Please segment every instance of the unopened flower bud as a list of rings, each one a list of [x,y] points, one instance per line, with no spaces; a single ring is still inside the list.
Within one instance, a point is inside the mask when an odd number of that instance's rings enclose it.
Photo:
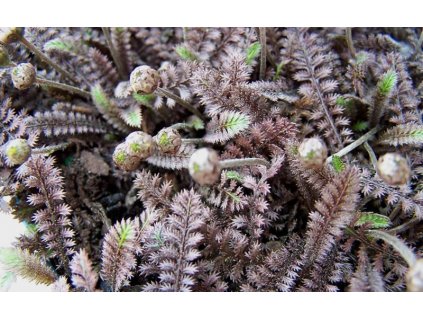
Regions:
[[[133,90],[138,93],[145,94],[149,94],[154,92],[159,85],[160,77],[159,73],[154,69],[146,65],[142,65],[134,69],[130,75],[130,84]]]
[[[22,90],[28,89],[30,87],[35,83],[36,79],[36,72],[35,68],[32,64],[28,63],[21,63],[12,69],[11,75],[13,84],[17,89]]]
[[[413,266],[409,268],[409,270],[406,275],[407,289],[408,291],[413,292],[423,292],[423,259],[418,259]]]
[[[126,144],[124,143],[120,143],[115,149],[113,155],[113,160],[116,165],[121,169],[127,171],[133,171],[137,169],[140,164],[141,160],[141,159],[135,156],[132,156],[128,154]]]
[[[200,148],[192,154],[189,163],[189,172],[192,178],[201,185],[209,185],[213,184],[217,182],[220,176],[221,170],[219,159],[217,154],[214,150],[207,148]]]
[[[150,135],[140,131],[136,131],[128,135],[125,140],[126,150],[129,155],[138,157],[140,160],[145,159],[152,155],[154,148],[154,143],[153,139]]]
[[[321,168],[324,164],[327,157],[327,148],[325,144],[318,138],[308,138],[303,140],[298,149],[299,157],[304,166],[308,168],[316,169]]]
[[[172,154],[176,153],[179,149],[182,143],[182,140],[180,135],[176,129],[170,128],[166,128],[159,131],[159,132],[154,138],[156,145],[159,151],[163,153],[168,153]]]
[[[13,139],[8,142],[5,146],[4,154],[5,154],[7,161],[12,165],[18,165],[23,163],[28,159],[31,154],[31,149],[26,139]]]
[[[408,164],[406,159],[400,155],[396,153],[387,153],[379,158],[377,165],[377,170],[378,174],[387,184],[395,186],[407,184],[411,174],[410,168]]]

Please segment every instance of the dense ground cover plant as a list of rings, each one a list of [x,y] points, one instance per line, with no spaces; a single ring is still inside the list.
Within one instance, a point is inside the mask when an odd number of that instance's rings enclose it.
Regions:
[[[0,248],[0,260],[6,271],[0,282],[5,289],[18,274],[61,291],[423,291],[422,245],[423,239],[423,213],[422,158],[423,30],[414,28],[5,28],[0,31],[0,173],[1,209],[27,225],[27,232],[16,239],[13,248]]]

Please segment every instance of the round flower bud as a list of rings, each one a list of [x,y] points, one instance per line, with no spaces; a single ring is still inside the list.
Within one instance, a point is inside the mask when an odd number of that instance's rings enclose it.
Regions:
[[[133,171],[137,169],[141,161],[141,159],[135,156],[132,156],[127,153],[127,148],[125,143],[120,143],[115,149],[113,155],[113,160],[116,165],[121,169],[127,171]]]
[[[10,60],[8,52],[5,46],[1,44],[0,45],[0,67],[10,66]]]
[[[395,186],[407,184],[411,174],[410,168],[408,164],[406,159],[400,155],[396,153],[387,153],[379,158],[377,165],[377,170],[378,174],[387,184]]]
[[[155,142],[157,147],[160,152],[173,154],[177,152],[182,144],[182,140],[180,135],[176,129],[170,128],[167,128],[160,130],[158,134],[154,137]]]
[[[153,139],[150,135],[140,131],[136,131],[128,135],[125,140],[125,144],[127,153],[132,156],[135,156],[142,160],[152,155],[154,148],[154,143]]]
[[[6,143],[4,153],[6,157],[6,160],[12,165],[18,165],[23,163],[28,159],[31,154],[31,149],[26,139],[14,139]]]
[[[214,150],[207,148],[200,148],[193,153],[189,161],[189,172],[192,178],[201,185],[209,185],[213,184],[217,182],[220,176],[221,170],[219,159],[217,154]]]
[[[18,36],[23,34],[24,28],[20,27],[14,27],[10,28],[0,28],[0,42],[4,43],[5,44],[9,44],[15,42],[18,38]]]
[[[160,77],[159,73],[154,69],[146,65],[138,67],[134,69],[130,75],[130,84],[133,90],[138,93],[145,94],[149,94],[154,92],[159,85]]]
[[[298,149],[299,157],[304,166],[308,168],[316,169],[321,168],[324,164],[327,157],[327,148],[325,144],[318,138],[308,138],[303,140]]]
[[[411,267],[410,266],[409,270],[406,275],[407,289],[408,291],[413,292],[423,292],[423,259],[418,259],[415,264]]]
[[[17,89],[22,90],[28,89],[30,87],[35,83],[36,79],[36,73],[35,68],[32,64],[28,63],[21,63],[12,69],[11,75],[13,84]]]

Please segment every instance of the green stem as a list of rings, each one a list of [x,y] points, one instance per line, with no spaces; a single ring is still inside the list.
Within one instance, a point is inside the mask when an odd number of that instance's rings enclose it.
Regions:
[[[245,158],[241,159],[229,159],[221,161],[220,162],[221,169],[234,168],[245,166],[262,165],[267,167],[268,168],[270,167],[270,163],[266,160],[261,158]]]
[[[395,236],[392,235],[382,231],[376,230],[369,230],[368,233],[371,236],[376,239],[380,239],[391,245],[404,259],[407,263],[409,267],[412,267],[415,263],[417,259],[416,256],[412,250],[401,240]]]
[[[327,158],[326,162],[327,164],[331,163],[332,160],[334,156],[342,157],[350,152],[365,142],[366,142],[380,130],[380,127],[375,127],[358,139],[331,156]]]
[[[26,48],[32,52],[39,58],[44,62],[48,64],[53,68],[60,74],[66,78],[74,82],[78,82],[73,76],[72,74],[62,68],[62,67],[52,60],[34,45],[30,42],[23,36],[18,33],[16,33],[16,35],[18,39]]]
[[[166,89],[158,87],[155,92],[156,94],[160,96],[165,97],[172,99],[186,109],[192,113],[196,115],[201,119],[204,119],[202,114],[195,108],[184,100],[175,94]]]
[[[62,143],[55,145],[44,147],[32,149],[32,154],[45,154],[49,155],[57,151],[66,149],[71,143],[67,142],[63,142],[65,143]]]
[[[120,57],[119,53],[116,49],[113,43],[110,32],[109,28],[105,27],[102,27],[103,34],[105,35],[106,42],[108,46],[114,62],[118,70],[118,72],[120,76],[123,80],[127,78],[128,74],[128,72]]]
[[[80,96],[88,99],[92,98],[90,93],[86,91],[73,86],[53,81],[38,77],[37,76],[36,83],[42,86],[51,87],[63,90],[68,92],[72,94],[80,95]]]

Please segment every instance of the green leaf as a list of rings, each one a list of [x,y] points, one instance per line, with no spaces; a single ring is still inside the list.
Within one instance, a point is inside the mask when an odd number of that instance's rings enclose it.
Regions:
[[[43,48],[44,48],[45,51],[55,50],[60,51],[64,51],[69,52],[73,50],[73,47],[71,43],[66,42],[59,39],[54,39],[45,43]]]
[[[133,95],[132,95],[135,100],[141,104],[147,106],[151,106],[152,103],[155,99],[155,95],[153,94],[145,94],[145,95],[134,92]]]
[[[241,200],[235,193],[227,191],[224,192],[233,200],[233,201],[237,203],[241,202]]]
[[[229,111],[225,111],[220,114],[218,118],[214,119],[208,124],[207,128],[207,132],[204,138],[205,141],[213,143],[225,141],[230,139],[242,131],[248,128],[250,123],[250,119],[248,115],[237,112]]]
[[[119,232],[119,236],[118,247],[121,248],[125,243],[128,239],[132,238],[133,233],[133,229],[131,225],[132,224],[124,224],[121,228]]]
[[[355,132],[363,132],[367,130],[369,126],[367,121],[358,121],[352,126],[352,130]]]
[[[389,217],[388,217],[384,215],[378,214],[371,212],[362,212],[361,211],[359,220],[355,223],[355,226],[360,226],[365,224],[368,223],[370,224],[371,228],[375,229],[380,228],[385,228],[389,227],[391,223]]]
[[[378,90],[382,95],[386,96],[390,94],[396,84],[397,80],[397,75],[395,71],[391,70],[388,70],[379,81],[377,85],[378,89]]]
[[[241,176],[238,172],[230,170],[225,172],[226,178],[230,180],[235,180],[239,182],[242,182],[243,180],[243,176]]]
[[[0,291],[8,291],[13,282],[17,281],[16,280],[16,274],[11,271],[6,271],[0,278]]]
[[[112,106],[110,101],[106,94],[102,88],[99,84],[97,84],[91,88],[91,94],[93,101],[98,108],[101,108],[104,112],[108,112],[111,110]]]
[[[280,62],[276,67],[276,69],[273,79],[275,81],[279,80],[282,69],[285,64],[284,61]]]
[[[195,54],[185,46],[181,45],[180,45],[176,47],[176,53],[184,60],[193,61],[198,60],[198,58]]]
[[[142,120],[142,115],[141,108],[137,105],[133,105],[128,108],[124,110],[122,110],[121,114],[121,118],[123,119],[126,124],[132,127],[141,128]]]
[[[194,115],[189,118],[188,123],[190,125],[196,130],[201,130],[205,128],[204,122],[197,116]]]
[[[336,172],[339,173],[345,170],[345,165],[339,156],[334,155],[332,158],[332,162],[331,163]]]
[[[254,42],[247,48],[246,57],[245,61],[247,65],[251,65],[253,61],[257,58],[260,53],[261,49],[261,46],[259,42]]]

